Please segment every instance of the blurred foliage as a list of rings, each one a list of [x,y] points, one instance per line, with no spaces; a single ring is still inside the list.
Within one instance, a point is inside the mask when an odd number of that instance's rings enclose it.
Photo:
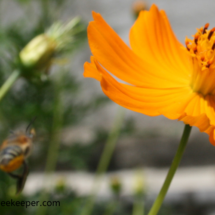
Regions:
[[[1,141],[7,137],[10,130],[16,129],[25,128],[32,118],[37,117],[33,126],[36,128],[37,136],[36,142],[37,152],[34,156],[30,158],[30,169],[43,169],[46,162],[48,147],[52,135],[52,125],[54,113],[54,109],[56,82],[61,81],[60,93],[62,97],[61,101],[63,105],[62,117],[63,121],[62,129],[75,126],[82,122],[85,116],[99,108],[103,105],[107,103],[108,99],[104,96],[93,97],[90,101],[84,103],[77,100],[82,89],[82,85],[77,80],[74,74],[72,74],[72,69],[67,66],[59,66],[55,65],[53,69],[55,73],[41,80],[27,80],[21,77],[6,95],[1,102],[0,111],[0,131]],[[13,70],[17,69],[18,63],[18,54],[27,43],[33,38],[39,34],[44,32],[55,20],[59,20],[60,17],[53,18],[54,12],[50,17],[46,17],[52,9],[58,7],[58,11],[62,7],[65,1],[44,1],[42,0],[37,2],[42,14],[38,16],[36,22],[32,22],[32,26],[25,25],[25,20],[21,18],[15,22],[4,25],[0,25],[0,42],[1,40],[0,52],[1,56],[0,61],[1,74],[0,72],[0,86],[4,83]],[[86,42],[86,30],[83,30],[75,35],[75,41],[66,56],[69,59],[79,49],[82,44]],[[6,193],[5,184],[8,180],[11,181],[7,175],[1,172],[0,183],[0,189],[2,193]],[[17,4],[20,3],[23,7],[35,1],[29,1],[13,1]],[[80,159],[73,158],[67,161],[73,163],[74,159],[77,164],[73,167],[78,168],[83,166],[79,165]],[[77,153],[76,146],[70,150],[73,155]],[[81,23],[82,28],[86,29],[86,23]],[[44,22],[44,17],[48,18],[50,22]],[[33,13],[34,7],[27,8]],[[64,146],[68,151],[69,146]],[[27,17],[29,22],[31,17]],[[85,153],[83,149],[83,154]]]
[[[38,117],[33,126],[36,128],[38,137],[36,141],[40,146],[40,150],[31,162],[33,167],[35,166],[44,166],[46,160],[40,158],[46,158],[48,148],[48,144],[52,134],[52,124],[54,112],[55,93],[55,85],[58,80],[57,76],[61,76],[61,91],[63,107],[63,128],[75,126],[82,122],[82,121],[86,115],[107,103],[108,99],[104,96],[93,97],[88,103],[79,102],[75,101],[78,97],[82,88],[81,84],[77,81],[76,77],[72,73],[72,69],[65,67],[55,66],[55,74],[50,78],[43,80],[38,80],[28,81],[23,78],[18,81],[1,102],[0,111],[0,118],[1,122],[0,131],[0,136],[6,138],[10,129],[16,129],[24,125],[26,126],[33,117]],[[43,15],[37,18],[38,19],[34,26],[27,28],[22,24],[22,20],[17,20],[17,22],[0,28],[0,39],[3,46],[0,47],[0,51],[1,55],[0,64],[1,71],[0,76],[0,85],[2,85],[10,73],[17,68],[17,64],[16,60],[19,52],[32,38],[41,33],[49,26],[43,26]],[[86,40],[86,31],[80,31],[80,33],[76,35],[76,43],[73,44],[73,47],[67,55],[71,56]],[[51,6],[55,5],[62,6],[64,1],[61,1],[60,5],[51,1],[45,1]],[[42,0],[40,6],[44,7],[44,3]],[[20,1],[23,3],[31,3],[28,1]],[[75,146],[72,151],[76,152]],[[87,26],[83,22],[82,25]]]
[[[92,171],[96,171],[98,163],[100,158],[105,144],[104,144],[107,140],[109,133],[108,131],[104,129],[98,128],[95,132],[95,138],[91,140],[88,144],[84,144],[80,142],[73,142],[71,146],[72,147],[67,148],[65,144],[62,144],[59,153],[59,165],[59,169],[82,169]],[[134,125],[132,120],[131,119],[127,119],[124,124],[121,130],[120,136],[125,136],[130,134],[134,132]],[[114,156],[113,156],[110,163],[108,170],[112,170],[115,168],[112,164],[113,160],[114,160]]]

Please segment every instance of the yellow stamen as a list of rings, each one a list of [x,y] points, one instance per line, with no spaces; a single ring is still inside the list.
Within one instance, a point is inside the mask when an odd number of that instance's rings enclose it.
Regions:
[[[192,40],[188,38],[185,39],[185,43],[187,50],[192,58],[195,65],[195,72],[193,72],[193,79],[192,77],[191,85],[194,91],[204,95],[211,94],[214,92],[215,87],[215,83],[213,83],[212,78],[214,81],[215,77],[215,27],[208,31],[209,24],[207,23],[203,28],[197,29],[197,33],[193,36],[193,40]],[[209,77],[210,81],[206,81]]]

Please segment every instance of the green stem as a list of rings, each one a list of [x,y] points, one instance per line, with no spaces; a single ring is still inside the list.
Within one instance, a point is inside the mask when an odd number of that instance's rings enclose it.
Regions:
[[[21,73],[19,70],[17,70],[13,71],[13,72],[5,82],[0,89],[0,100],[1,100],[12,86],[14,83],[19,77]]]
[[[124,111],[120,106],[119,108],[116,119],[115,120],[114,125],[109,135],[102,154],[101,159],[98,166],[97,171],[97,175],[101,175],[102,174],[106,171],[109,164],[111,158],[116,145],[116,142],[119,136],[123,120],[124,120]]]
[[[53,122],[50,141],[49,146],[47,160],[45,170],[45,176],[47,177],[49,174],[54,172],[56,165],[58,157],[58,153],[60,144],[60,131],[62,127],[63,115],[63,109],[61,99],[61,89],[63,81],[61,76],[60,79],[56,84],[55,87],[55,100],[53,114]],[[49,193],[45,190],[42,191],[40,198],[40,202],[47,201],[48,201],[49,197]],[[39,207],[37,213],[39,215],[45,215],[47,211],[48,207]],[[45,184],[49,183],[46,179]]]
[[[156,215],[158,212],[161,206],[167,192],[172,180],[181,160],[183,153],[187,144],[187,143],[191,130],[192,127],[188,125],[185,125],[182,137],[178,148],[175,156],[172,163],[170,168],[163,185],[150,211],[149,211],[148,215]]]
[[[124,118],[125,111],[124,113],[124,111],[120,106],[119,109],[117,113],[117,117],[116,118],[113,126],[111,130],[106,143],[105,142],[105,147],[102,153],[96,173],[96,176],[94,184],[92,191],[92,193],[87,202],[87,203],[82,212],[81,215],[90,215],[92,211],[95,200],[95,197],[100,184],[99,182],[100,176],[106,171],[108,166],[114,150],[116,145],[117,140],[119,136],[122,125]]]
[[[140,170],[138,170],[136,174],[136,178],[134,186],[134,199],[132,215],[144,215],[144,198],[145,188],[144,184],[145,182],[145,178],[143,172]]]
[[[60,132],[62,127],[63,119],[63,109],[61,99],[61,90],[63,81],[64,81],[62,77],[59,77],[58,83],[56,83],[55,90],[55,101],[53,113],[53,117],[52,136],[49,145],[47,161],[45,171],[47,173],[51,173],[55,171],[56,164],[57,164],[58,155],[60,144]]]
[[[49,8],[50,4],[49,6],[49,0],[41,0],[41,4],[42,16],[43,23],[46,25],[42,26],[46,28],[50,23],[50,19]]]
[[[143,195],[137,195],[136,194],[135,199],[133,206],[133,210],[132,215],[144,215],[144,204],[142,200],[143,200]]]
[[[113,215],[115,210],[116,210],[117,207],[119,203],[117,200],[118,199],[114,199],[108,206],[105,211],[103,215]]]

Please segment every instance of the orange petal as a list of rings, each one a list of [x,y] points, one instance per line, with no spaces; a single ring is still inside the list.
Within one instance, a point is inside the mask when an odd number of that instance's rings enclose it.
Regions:
[[[214,103],[212,96],[208,96],[205,98],[197,94],[195,92],[193,97],[190,101],[185,109],[184,114],[180,117],[178,119],[186,124],[189,124],[190,126],[194,126],[198,127],[201,132],[203,132],[208,133],[211,144],[215,145],[215,123],[214,125],[215,120]]]
[[[213,126],[213,128],[209,134],[209,139],[212,145],[213,144],[215,147],[215,129]]]
[[[204,114],[201,114],[203,115],[197,117],[187,116],[181,117],[179,120],[183,121],[185,124],[189,124],[190,126],[194,126],[198,127],[201,132],[204,132],[208,134],[209,136],[209,140],[211,144],[215,145],[215,126],[211,125],[208,117]]]
[[[174,34],[164,11],[159,11],[156,5],[152,5],[150,11],[142,11],[139,16],[137,20],[131,29],[130,34],[130,42],[132,49],[137,54],[144,59],[146,58],[151,61],[156,61],[165,68],[171,68],[173,73],[176,75],[184,76],[188,79],[191,72],[192,65],[189,57],[186,51],[182,48],[183,46],[179,43]],[[169,73],[168,69],[165,73]]]
[[[147,59],[142,59],[135,54],[119,37],[107,23],[103,19],[100,14],[94,13],[93,14],[95,21],[89,23],[88,32],[89,44],[92,52],[96,59],[109,71],[114,75],[120,79],[126,82],[137,86],[152,87],[167,88],[187,86],[189,83],[189,79],[184,77],[183,75],[175,75],[174,68],[164,66],[155,61]]]
[[[84,77],[93,78],[94,78],[99,81],[101,81],[101,75],[98,71],[96,67],[94,62],[95,60],[93,56],[91,56],[91,63],[86,62],[84,65]]]
[[[186,115],[194,117],[199,116],[200,116],[200,115],[205,113],[201,107],[202,106],[201,103],[204,102],[204,98],[202,97],[203,96],[197,93],[193,93],[194,96],[192,98],[189,102],[189,103],[185,109],[184,111],[186,114]]]
[[[144,88],[136,87],[125,84],[120,83],[117,81],[102,68],[97,61],[94,61],[95,65],[100,73],[102,77],[101,84],[103,90],[106,95],[115,102],[122,106],[132,110],[152,116],[154,116],[162,114],[166,116],[171,119],[176,119],[183,113],[184,109],[189,101],[193,97],[193,93],[188,87],[180,88],[160,89],[148,88]]]
[[[204,108],[205,106],[205,112],[208,117],[210,121],[210,124],[215,125],[215,109],[214,111],[215,105],[215,96],[211,95],[207,95],[209,96],[206,96],[204,106],[205,104]]]
[[[94,78],[100,81],[102,89],[108,97],[123,107],[151,116],[163,115],[171,119],[177,119],[193,126],[197,126],[200,130],[209,134],[211,143],[215,145],[215,115],[214,106],[215,108],[214,96],[210,96],[204,97],[192,90],[190,86],[191,80],[191,73],[194,69],[189,57],[176,38],[173,33],[166,15],[164,11],[159,11],[154,4],[149,12],[142,12],[131,30],[130,37],[132,50],[125,44],[108,24],[103,19],[99,14],[93,12],[94,21],[89,23],[88,32],[89,44],[92,52],[91,63],[85,63],[84,68],[84,76]],[[113,78],[107,71],[108,71],[118,78],[130,84],[121,83]]]

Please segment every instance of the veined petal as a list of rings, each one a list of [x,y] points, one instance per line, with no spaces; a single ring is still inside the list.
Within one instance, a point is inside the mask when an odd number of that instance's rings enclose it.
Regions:
[[[164,115],[170,119],[177,119],[192,126],[197,126],[203,132],[209,134],[211,143],[215,145],[215,93],[214,80],[212,75],[215,71],[215,28],[208,31],[208,24],[194,35],[194,39],[185,41],[187,52],[176,38],[170,26],[170,24],[164,11],[159,11],[157,7],[153,5],[149,12],[142,12],[132,28],[130,34],[131,49],[125,44],[108,24],[103,19],[100,14],[93,13],[94,21],[90,22],[88,29],[88,35],[89,43],[93,56],[90,63],[85,63],[84,68],[84,76],[94,78],[100,82],[103,92],[111,99],[115,102],[124,107],[150,116]],[[118,77],[117,81],[113,76]],[[120,80],[127,83],[121,83]]]
[[[171,119],[176,119],[180,116],[187,104],[191,99],[194,96],[192,90],[188,87],[173,88],[165,89],[145,88],[132,86],[125,84],[120,83],[113,78],[108,72],[106,72],[96,60],[92,60],[95,65],[92,67],[97,67],[98,70],[102,77],[101,84],[103,90],[106,95],[115,102],[129,109],[142,113],[152,116],[160,115],[162,114]]]
[[[202,115],[206,115],[204,116],[208,118],[207,119],[208,123],[212,126],[215,126],[215,111],[214,109],[215,105],[214,98],[215,96],[209,95],[205,97],[204,98],[201,94],[195,93],[194,94],[195,96],[191,99],[189,103],[185,109],[184,112],[187,116],[194,117],[194,118],[198,117]]]
[[[89,24],[88,28],[88,32],[89,44],[92,52],[95,58],[109,71],[114,75],[120,79],[126,82],[137,86],[152,87],[167,88],[187,86],[189,83],[189,79],[184,77],[183,75],[175,75],[174,68],[161,66],[163,65],[158,62],[152,62],[152,60],[144,59],[139,57],[125,44],[113,30],[103,19],[99,14],[93,12],[94,21]],[[164,75],[168,73],[168,75]]]
[[[209,95],[208,95],[205,100],[204,106],[205,110],[205,112],[210,121],[210,125],[211,124],[215,126],[215,96]]]
[[[186,115],[194,117],[199,116],[202,114],[204,114],[204,112],[201,108],[201,100],[204,100],[204,98],[202,97],[203,96],[197,93],[193,93],[194,96],[193,97],[189,102],[189,104],[187,106],[184,111],[186,114]]]
[[[201,115],[197,117],[195,117],[184,115],[183,117],[179,118],[179,120],[184,122],[185,124],[189,124],[190,126],[194,126],[198,127],[201,132],[204,132],[208,134],[209,136],[209,140],[211,144],[215,145],[215,126],[210,124],[210,121],[208,117],[204,114]]]
[[[182,70],[185,74],[186,76],[187,74],[189,78],[190,76],[190,70],[192,70],[193,65],[192,60],[186,51],[186,50],[182,44],[178,41],[173,32],[167,16],[165,12],[166,11],[161,10],[160,12],[163,17],[164,22],[166,27],[165,28],[168,35],[168,38],[169,40],[172,53],[172,56],[175,61],[172,62],[174,63],[181,66]],[[166,40],[164,40],[165,43],[168,47],[168,41]],[[165,37],[166,36],[162,37],[165,38]]]
[[[172,30],[168,20],[164,11],[159,11],[157,7],[153,5],[150,10],[150,12],[146,11],[142,11],[139,16],[137,20],[131,29],[130,34],[130,42],[132,49],[139,56],[150,61],[156,61],[165,68],[172,68],[165,70],[167,76],[171,72],[178,76],[183,76],[188,79],[191,75],[192,62],[186,51],[176,38]],[[155,71],[158,72],[163,72],[161,71]]]
[[[185,115],[179,118],[179,120],[184,122],[185,124],[189,124],[190,126],[194,126],[198,127],[201,132],[205,132],[209,134],[211,131],[211,129],[215,126],[211,126],[208,118],[205,114],[203,114],[201,115],[196,117]]]

